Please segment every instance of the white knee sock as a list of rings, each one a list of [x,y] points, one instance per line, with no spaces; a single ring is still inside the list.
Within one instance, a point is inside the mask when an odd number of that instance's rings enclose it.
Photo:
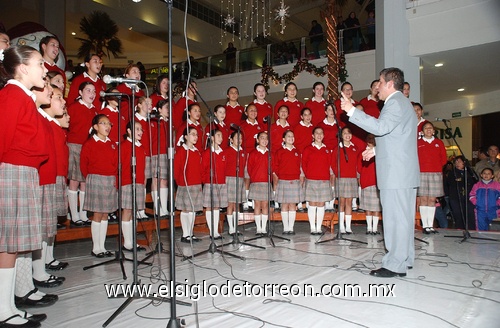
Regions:
[[[0,268],[0,321],[6,320],[13,315],[22,313],[15,307],[14,298],[14,293],[16,272],[15,268]],[[27,322],[27,320],[17,317],[9,320],[8,324],[17,324],[19,325]]]
[[[48,264],[55,260],[55,262],[52,264],[55,265],[60,264],[58,263],[60,262],[54,259],[53,250],[54,252],[54,241],[55,237],[49,237],[47,243],[47,251],[45,257],[45,263]]]
[[[325,207],[323,206],[319,207],[318,205],[317,210],[316,228],[316,232],[320,233],[321,231],[322,233],[322,224],[324,217],[325,211]]]
[[[100,249],[100,230],[101,222],[92,221],[91,224],[91,231],[93,247],[92,250],[95,254],[102,252]]]
[[[42,242],[42,249],[38,250],[32,252],[32,259],[33,275],[32,273],[33,278],[39,281],[44,281],[50,278],[50,276],[45,270],[45,264],[46,242]]]
[[[352,232],[351,225],[352,215],[345,215],[346,227],[346,232]]]
[[[352,209],[356,209],[358,208],[357,204],[357,200],[358,199],[354,198],[352,200]]]
[[[289,212],[287,212],[281,211],[281,215],[283,226],[283,232],[287,232],[290,231],[289,226]]]
[[[227,219],[227,221],[229,229],[229,234],[231,234],[235,233],[234,222],[233,223],[234,218],[234,214],[230,214],[232,215],[226,215]]]
[[[132,221],[122,221],[122,230],[124,242],[122,246],[128,249],[132,249],[133,247],[132,227]]]
[[[345,212],[339,212],[339,229],[341,233],[345,233],[346,232],[344,224],[344,220]]]
[[[160,216],[164,216],[168,215],[168,188],[160,188]]]
[[[78,209],[78,192],[76,191],[71,190],[67,189],[68,197],[68,202],[70,210],[71,216],[71,220],[74,222],[80,220]]]
[[[214,229],[215,229],[214,233],[214,237],[218,237],[220,236],[219,229],[220,214],[220,210],[218,209],[217,209],[213,211],[214,213]]]
[[[83,210],[84,206],[85,194],[85,192],[80,191],[79,194],[79,202],[80,206],[79,208],[80,210],[79,215],[79,219],[83,221],[88,221],[87,215],[87,211]]]
[[[107,233],[108,224],[108,220],[101,220],[100,229],[100,235],[99,244],[100,252],[106,252],[105,244]]]
[[[194,212],[189,212],[189,228],[190,236],[193,236],[194,234],[194,230],[193,232],[195,219],[196,213]]]
[[[262,214],[262,219],[261,223],[262,231],[260,232],[265,233],[266,233],[267,229],[266,228],[268,219],[268,215],[266,215]]]
[[[427,222],[427,207],[425,206],[419,206],[419,210],[421,218],[422,226],[423,228],[427,228],[428,227]]]
[[[156,213],[159,217],[160,215],[157,210],[158,208],[158,198],[157,200],[158,192],[156,190],[152,190],[151,192],[151,196],[153,200],[154,206],[154,213]],[[161,212],[161,209],[160,210]]]
[[[318,207],[309,205],[308,210],[308,217],[310,225],[311,232],[316,232],[316,223],[315,225],[316,219],[316,212],[317,208]]]
[[[35,289],[33,282],[32,271],[33,273],[32,262],[32,256],[31,252],[26,254],[18,255],[16,262],[16,268],[15,291],[15,295],[19,297],[23,297],[31,291]],[[29,299],[34,300],[40,300],[45,294],[39,291],[29,296]]]
[[[373,216],[373,230],[371,231],[376,232],[378,231],[378,227],[379,217],[377,216]]]
[[[262,220],[261,215],[255,215],[254,218],[256,226],[256,233],[262,233],[262,227],[261,222]]]
[[[206,210],[205,214],[207,225],[209,229],[210,236],[213,236],[212,229],[212,223],[211,225],[212,219],[212,211],[208,210]]]
[[[431,228],[433,228],[434,219],[436,208],[435,206],[428,206],[427,210],[428,226]]]
[[[373,220],[373,216],[369,215],[366,215],[367,228],[367,232],[371,232],[374,231],[372,227]]]
[[[180,218],[183,235],[183,237],[188,237],[190,236],[189,229],[189,213],[187,212],[181,212],[180,214]]]
[[[288,225],[289,230],[287,231],[293,232],[294,230],[294,225],[296,217],[296,211],[290,211],[288,212],[289,218],[289,227]]]

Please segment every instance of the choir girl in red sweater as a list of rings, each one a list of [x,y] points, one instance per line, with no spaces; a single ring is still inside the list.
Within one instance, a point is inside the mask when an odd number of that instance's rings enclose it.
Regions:
[[[294,145],[301,154],[304,149],[312,143],[312,136],[314,127],[311,122],[312,118],[311,110],[306,107],[301,110],[301,120],[297,126],[293,130],[295,138],[295,142]]]
[[[203,142],[203,137],[204,130],[200,122],[201,116],[201,109],[199,103],[193,103],[188,106],[187,116],[185,112],[182,119],[184,124],[181,124],[176,131],[177,141],[178,139],[177,145],[179,146],[182,141],[183,131],[188,127],[196,129],[198,133],[198,138],[195,145],[197,149],[201,151],[204,149]]]
[[[197,85],[196,81],[191,80],[189,85],[183,93],[183,97],[178,100],[172,110],[172,123],[175,130],[182,132],[187,127],[183,119],[185,117],[186,109],[189,109],[189,106],[194,103],[197,103],[196,98],[197,89]],[[203,137],[199,134],[200,140]]]
[[[116,178],[118,170],[118,158],[117,145],[108,137],[112,127],[110,121],[106,115],[100,114],[95,116],[92,122],[92,130],[90,136],[83,146],[81,153],[80,166],[82,173],[86,180],[86,194],[84,206],[85,210],[93,212],[91,228],[93,247],[90,255],[100,258],[107,256],[113,256],[112,252],[106,250],[105,245],[108,223],[108,214],[117,210],[118,206]]]
[[[202,162],[203,200],[203,205],[206,209],[206,216],[207,224],[209,228],[211,237],[217,240],[222,238],[218,230],[219,226],[220,208],[224,208],[228,206],[228,199],[226,181],[226,157],[225,152],[222,148],[223,136],[221,131],[215,129],[210,132],[210,138],[208,139],[207,148],[202,155]],[[214,220],[213,225],[215,230],[212,232],[212,213]],[[212,154],[212,170],[210,164],[210,154]],[[212,191],[211,190],[210,177],[212,171]],[[212,205],[212,197],[213,199],[213,208]]]
[[[324,119],[325,115],[325,109],[326,101],[323,97],[324,92],[325,88],[323,83],[318,81],[313,84],[313,90],[312,88],[313,95],[311,99],[306,102],[305,106],[311,110],[312,118],[312,122],[313,126],[317,126]]]
[[[69,181],[68,192],[68,201],[71,215],[72,225],[79,226],[90,225],[90,221],[88,220],[86,211],[84,211],[85,188],[85,180],[80,170],[80,154],[82,146],[88,138],[89,131],[93,125],[92,121],[96,114],[96,109],[93,104],[96,95],[95,86],[90,82],[83,82],[79,87],[79,99],[69,106],[67,110],[72,119],[71,126],[68,131],[67,140],[70,153],[69,158],[69,162],[68,177]],[[78,209],[78,202],[79,204],[79,212]]]
[[[37,112],[34,95],[30,90],[34,87],[43,88],[45,84],[44,78],[47,72],[41,54],[33,48],[26,46],[14,46],[3,51],[3,57],[0,63],[0,110],[2,117],[0,121],[0,129],[2,136],[0,143],[0,200],[2,204],[2,211],[0,217],[0,293],[0,320],[6,325],[37,325],[28,320],[38,318],[26,312],[18,310],[14,302],[14,295],[16,275],[16,260],[19,253],[33,251],[42,248],[41,221],[41,189],[39,183],[38,169],[49,157],[46,135],[42,126],[43,118]],[[39,300],[46,294],[31,291],[18,296],[33,300]],[[30,268],[24,273],[31,278],[31,257],[26,265]],[[17,261],[17,275],[21,274],[20,260],[25,260],[20,257]]]
[[[363,160],[361,155],[359,156],[357,169],[359,174],[359,181],[361,188],[360,207],[365,210],[367,226],[366,234],[370,234],[374,235],[379,234],[378,229],[378,224],[381,212],[381,206],[379,192],[377,188],[376,171],[376,166],[374,157],[367,161]],[[365,140],[369,147],[375,147],[375,138],[373,134],[368,134]]]
[[[137,64],[129,64],[125,69],[124,76],[128,79],[133,79],[138,81],[138,83],[123,83],[119,84],[116,88],[119,92],[129,95],[131,97],[122,97],[122,103],[120,109],[127,122],[129,121],[133,115],[133,111],[138,102],[140,98],[145,96],[144,90],[140,89],[139,85],[141,78],[140,69]],[[134,104],[130,108],[130,101],[132,101],[132,96],[133,90],[135,95],[135,100]]]
[[[134,137],[135,145],[132,144],[132,122],[129,122],[126,127],[125,140],[122,141],[121,150],[121,161],[122,165],[121,176],[121,186],[122,228],[124,244],[121,250],[133,252],[133,230],[132,223],[133,197],[132,152],[135,147],[136,165],[136,203],[136,211],[144,210],[145,204],[145,191],[146,187],[145,170],[146,153],[141,143],[143,135],[143,129],[139,121],[136,120],[134,126]],[[137,244],[137,251],[144,251],[147,249]]]
[[[181,145],[177,147],[174,162],[174,178],[178,186],[175,201],[176,208],[181,211],[180,218],[183,235],[181,238],[181,242],[187,243],[200,241],[201,240],[193,235],[193,230],[195,218],[195,212],[203,210],[202,179],[202,175],[201,154],[195,145],[199,138],[197,129],[189,127],[182,132],[183,140]]]
[[[269,116],[269,120],[273,118],[273,110],[272,105],[265,100],[267,93],[265,86],[261,83],[254,84],[254,96],[255,98],[253,102],[257,109],[258,115],[257,119],[260,124],[265,125],[264,118]]]
[[[447,160],[446,151],[444,144],[441,140],[434,137],[435,130],[433,124],[427,121],[422,127],[423,137],[417,141],[420,172],[420,186],[417,194],[420,198],[420,205],[419,207],[423,230],[424,234],[437,233],[433,226],[436,198],[444,195],[442,167],[446,164]]]
[[[268,199],[268,166],[270,165],[268,155],[268,150],[267,146],[269,141],[267,132],[263,131],[257,135],[256,148],[249,154],[247,164],[247,170],[250,181],[249,198],[254,200],[254,215],[256,226],[256,235],[264,235],[266,232],[266,227],[268,219],[268,207],[267,202],[271,200]]]
[[[304,104],[296,98],[297,94],[297,85],[293,82],[289,82],[284,86],[285,93],[283,99],[277,102],[274,108],[274,117],[275,121],[279,119],[279,109],[284,105],[288,107],[289,111],[288,121],[291,127],[293,128],[300,122],[301,118],[300,116],[302,108],[304,108]]]
[[[230,137],[230,146],[225,150],[226,156],[226,182],[228,198],[227,217],[230,235],[236,233],[236,229],[233,214],[236,207],[246,199],[244,192],[245,188],[243,179],[247,157],[247,154],[241,146],[242,140],[242,136],[238,131],[234,131]],[[236,179],[238,179],[238,191],[236,188]],[[236,204],[236,196],[238,196],[238,204]],[[239,170],[237,175],[237,166]],[[239,152],[239,160],[237,158]]]
[[[355,145],[351,142],[352,136],[351,129],[345,126],[342,130],[342,141],[337,149],[334,150],[332,158],[332,166],[334,173],[334,179],[338,177],[338,188],[337,195],[339,198],[339,219],[340,233],[352,234],[351,224],[352,216],[352,209],[351,207],[352,199],[358,196],[357,168],[359,151]],[[340,171],[339,173],[338,160],[338,156],[340,159]],[[345,227],[344,224],[344,215],[345,217]]]
[[[109,138],[116,143],[120,142],[122,136],[119,135],[119,131],[123,136],[126,126],[127,122],[125,118],[118,108],[119,101],[116,96],[106,96],[104,100],[103,107],[100,109],[96,111],[107,116],[111,123],[113,128],[110,133]],[[106,89],[106,93],[114,93],[120,92],[115,88],[111,88],[107,90]],[[118,127],[120,126],[120,132]]]
[[[305,148],[302,157],[302,167],[305,177],[305,200],[309,202],[308,215],[312,235],[320,235],[322,223],[324,218],[325,208],[325,203],[332,200],[333,197],[331,185],[332,173],[331,163],[332,151],[327,148],[323,142],[324,134],[322,127],[316,127],[313,131],[313,140],[312,144]]]
[[[240,125],[242,123],[245,110],[243,106],[238,103],[239,92],[238,87],[232,86],[227,89],[227,95],[228,101],[225,106],[226,110],[226,116],[225,121],[229,127],[232,124]]]
[[[153,106],[158,110],[160,109],[155,105],[161,100],[168,100],[169,82],[168,75],[164,74],[160,74],[156,79],[155,85],[153,89],[153,93],[150,96]],[[175,106],[175,102],[172,98],[172,105]]]
[[[59,71],[49,71],[47,74],[47,78],[49,78],[49,81],[51,85],[54,85],[62,91],[62,89],[63,91],[65,86],[64,83],[64,79],[62,75]]]
[[[155,106],[157,109],[160,117],[157,121],[151,122],[151,128],[152,148],[151,150],[152,156],[151,160],[152,174],[151,195],[153,199],[155,212],[157,211],[158,191],[158,177],[160,180],[160,188],[159,192],[160,208],[159,217],[167,216],[168,212],[167,206],[168,204],[168,162],[167,149],[170,141],[169,128],[169,102],[165,99],[161,99]],[[160,131],[160,138],[158,141],[158,128]],[[158,152],[158,145],[159,147],[159,155]],[[156,171],[159,167],[159,172]]]
[[[278,111],[278,117],[275,123],[271,124],[271,151],[273,155],[282,147],[283,141],[283,137],[284,133],[292,128],[287,120],[289,116],[289,109],[286,105],[282,105]]]
[[[94,86],[96,90],[96,96],[93,102],[94,108],[101,109],[101,103],[100,92],[106,90],[106,84],[102,80],[99,75],[101,71],[103,64],[102,59],[96,54],[90,54],[85,56],[84,63],[87,71],[81,74],[74,77],[72,81],[70,89],[68,95],[68,105],[71,105],[75,101],[79,94],[78,89],[79,85],[84,82],[91,82]]]
[[[287,130],[282,136],[283,146],[274,153],[273,164],[273,172],[274,184],[276,186],[276,201],[281,204],[281,214],[283,225],[283,234],[294,235],[294,224],[296,216],[296,204],[303,201],[303,190],[304,176],[301,177],[301,157],[299,152],[294,146],[294,134],[291,130]]]
[[[223,140],[220,146],[224,151],[229,145],[229,136],[230,130],[229,126],[226,122],[226,107],[222,105],[216,105],[214,109],[214,113],[216,120],[211,124],[207,124],[205,128],[205,136],[210,135],[211,131],[215,129],[219,130],[222,134]]]
[[[324,111],[326,116],[317,126],[321,127],[324,132],[324,137],[323,142],[327,148],[327,149],[332,151],[337,148],[339,143],[337,135],[338,133],[339,127],[335,117],[334,106],[332,103],[327,103]]]

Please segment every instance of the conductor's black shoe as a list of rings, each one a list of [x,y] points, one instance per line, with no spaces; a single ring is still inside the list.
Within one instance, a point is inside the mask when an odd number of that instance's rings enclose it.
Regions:
[[[379,268],[381,269],[373,270],[370,273],[370,275],[378,277],[386,278],[399,277],[405,277],[406,275],[406,273],[400,273],[394,272],[385,268]]]

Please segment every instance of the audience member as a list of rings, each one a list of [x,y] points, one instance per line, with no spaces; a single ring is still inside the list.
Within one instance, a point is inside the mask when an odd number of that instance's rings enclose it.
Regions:
[[[483,170],[488,167],[492,169],[494,173],[500,170],[500,161],[498,158],[499,153],[499,149],[498,146],[494,145],[490,145],[487,152],[488,158],[481,160],[476,164],[475,169],[475,170],[479,176]]]
[[[313,48],[314,57],[315,59],[320,58],[319,50],[319,46],[320,44],[323,40],[323,33],[322,26],[315,20],[314,19],[311,23],[311,28],[309,32],[310,39],[312,50]]]

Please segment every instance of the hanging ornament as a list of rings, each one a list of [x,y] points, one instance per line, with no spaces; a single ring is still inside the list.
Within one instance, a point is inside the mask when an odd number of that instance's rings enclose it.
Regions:
[[[229,14],[224,18],[224,25],[227,26],[234,26],[236,22],[235,18]]]
[[[279,8],[274,10],[276,14],[275,19],[280,21],[281,29],[280,34],[284,34],[284,31],[286,27],[285,22],[286,17],[289,17],[289,6],[285,6],[284,1],[285,0],[281,0],[280,6]]]

